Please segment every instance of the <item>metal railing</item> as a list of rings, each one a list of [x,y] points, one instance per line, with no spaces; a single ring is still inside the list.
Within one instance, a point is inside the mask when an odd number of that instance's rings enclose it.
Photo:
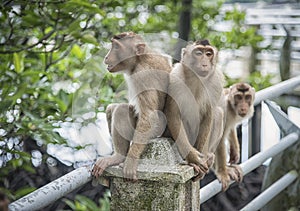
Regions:
[[[288,135],[281,139],[281,141],[267,150],[266,151],[257,153],[246,161],[240,164],[240,166],[244,174],[245,175],[258,167],[266,161],[291,146],[299,140],[300,133],[300,129],[288,120],[281,111],[276,111],[268,101],[268,104],[274,117],[278,119],[277,123],[281,120],[280,128],[284,130]],[[256,198],[241,210],[258,210],[271,200],[275,196],[279,193],[286,187],[292,183],[298,176],[298,175],[295,171],[291,171],[284,176],[263,192]],[[293,91],[296,87],[300,86],[300,76],[287,80],[257,92],[255,98],[254,104],[257,105],[264,100],[275,98],[283,94]],[[222,190],[222,186],[220,182],[216,179],[210,183],[200,189],[200,204],[202,204]],[[233,180],[230,184],[234,183]]]
[[[42,187],[25,196],[14,202],[9,205],[9,211],[28,211],[39,210],[44,207],[52,203],[58,199],[62,197],[79,187],[80,187],[88,182],[92,179],[90,171],[90,167],[83,167],[76,169],[69,173],[61,177]]]
[[[81,167],[67,174],[48,184],[12,203],[9,206],[9,210],[13,211],[18,210],[27,211],[38,210],[50,204],[88,182],[92,180],[90,172],[91,167]],[[269,158],[277,154],[295,143],[299,138],[299,133],[295,132],[283,138],[280,142],[264,152],[261,152],[255,155],[240,165],[245,175],[253,170],[263,163]],[[260,91],[256,93],[255,106],[263,100],[274,98],[293,90],[300,85],[300,76],[288,80]],[[293,171],[292,171],[279,180],[246,206],[242,210],[252,210],[257,208],[257,205],[260,205],[268,200],[281,190],[276,187],[279,186],[286,187],[299,176]],[[221,185],[217,179],[200,189],[200,203],[203,203],[221,191]],[[274,189],[279,189],[275,193]]]

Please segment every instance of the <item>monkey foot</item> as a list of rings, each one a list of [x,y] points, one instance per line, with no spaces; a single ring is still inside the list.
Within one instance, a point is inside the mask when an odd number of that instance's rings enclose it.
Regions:
[[[124,160],[124,156],[118,155],[111,155],[113,156],[103,158],[99,158],[95,163],[92,170],[91,174],[95,177],[97,178],[102,175],[106,168],[110,166],[117,165],[123,162]]]
[[[193,167],[197,175],[191,179],[194,181],[197,181],[201,179],[209,172],[209,168],[211,167],[214,162],[214,157],[215,157],[213,153],[209,153],[205,155],[201,155],[203,156],[201,160],[202,161],[200,165],[193,163],[189,163],[189,165]]]
[[[222,185],[222,191],[224,191],[228,189],[230,181],[230,178],[227,171],[225,170],[226,171],[218,172],[217,171],[216,175],[218,179]]]
[[[229,166],[227,166],[227,168],[228,174],[230,178],[231,179],[237,182],[241,182],[243,178],[243,172],[240,166],[239,165],[235,165],[233,164]]]
[[[125,161],[125,162],[120,165],[123,169],[123,177],[126,179],[124,180],[135,182],[137,181],[137,173],[138,159],[127,157]]]
[[[225,191],[229,186],[230,181],[233,180],[237,182],[241,182],[243,178],[243,173],[241,167],[237,165],[229,165],[231,166],[226,166],[226,169],[222,171],[216,173],[218,179],[222,184],[222,190]]]

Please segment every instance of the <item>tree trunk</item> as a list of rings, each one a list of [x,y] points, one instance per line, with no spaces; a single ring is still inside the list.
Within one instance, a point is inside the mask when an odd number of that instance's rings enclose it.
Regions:
[[[191,26],[191,14],[192,4],[192,0],[182,0],[182,7],[180,15],[179,24],[179,39],[176,45],[175,55],[173,55],[174,60],[179,61],[180,61],[181,55],[181,49],[186,46],[186,41],[188,41],[189,37],[190,30]]]

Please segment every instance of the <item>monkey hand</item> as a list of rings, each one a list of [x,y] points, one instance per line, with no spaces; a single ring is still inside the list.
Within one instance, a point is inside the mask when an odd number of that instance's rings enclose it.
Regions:
[[[243,178],[243,173],[241,168],[237,165],[229,165],[231,166],[226,166],[226,168],[222,170],[217,172],[217,174],[216,174],[218,179],[222,184],[222,190],[224,191],[228,189],[230,181],[233,180],[237,182],[241,182]]]
[[[228,174],[230,178],[231,179],[237,182],[241,182],[243,178],[243,172],[240,166],[239,165],[235,165],[233,164],[229,166],[227,166],[227,168]]]
[[[126,159],[123,165],[123,175],[126,180],[133,181],[137,181],[137,173],[138,159],[129,157],[126,157]]]
[[[197,151],[198,150],[194,150],[190,152],[186,158],[188,164],[194,168],[196,175],[192,180],[194,181],[198,181],[198,180],[203,178],[205,174],[206,174],[209,172],[209,168],[210,168],[214,161],[214,155],[213,153],[203,154]]]
[[[230,158],[229,162],[230,164],[234,164],[238,163],[240,159],[240,155],[239,150],[237,150],[232,147],[230,147]]]
[[[220,170],[217,172],[216,173],[217,179],[221,182],[222,186],[222,191],[224,191],[228,189],[230,180],[230,177],[227,171],[227,168]]]
[[[116,165],[124,161],[124,157],[120,155],[116,155],[116,154],[109,157],[101,158],[100,158],[96,161],[93,167],[91,174],[95,177],[97,178],[102,175],[106,168],[113,165]]]

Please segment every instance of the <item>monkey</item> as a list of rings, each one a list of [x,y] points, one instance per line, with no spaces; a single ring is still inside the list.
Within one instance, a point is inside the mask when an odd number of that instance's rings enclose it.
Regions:
[[[225,121],[223,134],[220,141],[218,145],[212,142],[210,145],[210,152],[215,151],[217,145],[216,153],[215,152],[216,160],[216,173],[217,177],[222,184],[223,192],[227,189],[229,185],[230,179],[240,182],[243,177],[242,171],[238,165],[233,165],[239,162],[240,158],[240,148],[237,136],[236,130],[236,126],[242,122],[242,120],[247,119],[252,117],[254,112],[254,107],[255,89],[246,83],[237,83],[228,88],[224,90],[225,100],[224,111]],[[229,161],[230,165],[227,165],[226,160],[226,151],[225,140],[228,139],[230,147],[229,156]]]
[[[189,165],[193,166],[197,175],[194,180],[201,179],[208,171],[214,160],[214,154],[208,152],[208,147],[207,143],[212,132],[214,114],[223,120],[223,113],[222,108],[218,108],[218,103],[223,97],[223,91],[224,77],[222,72],[216,69],[217,57],[217,49],[209,44],[209,40],[201,40],[188,45],[182,49],[181,61],[175,65],[170,75],[170,81],[165,109],[165,113],[167,120],[167,127],[171,137],[173,138],[181,155]],[[218,139],[221,135],[221,129],[216,136]]]
[[[138,160],[143,152],[148,140],[161,136],[165,129],[166,125],[166,121],[163,112],[169,80],[169,74],[172,69],[170,58],[165,55],[158,54],[147,45],[141,36],[133,32],[123,32],[112,37],[111,42],[111,48],[105,57],[104,62],[107,66],[109,73],[123,73],[128,87],[128,93],[129,103],[111,104],[106,108],[106,114],[109,130],[112,137],[114,152],[111,156],[98,159],[94,165],[92,171],[92,176],[99,177],[107,167],[123,163],[123,176],[127,179],[133,181],[137,181],[137,172]]]

